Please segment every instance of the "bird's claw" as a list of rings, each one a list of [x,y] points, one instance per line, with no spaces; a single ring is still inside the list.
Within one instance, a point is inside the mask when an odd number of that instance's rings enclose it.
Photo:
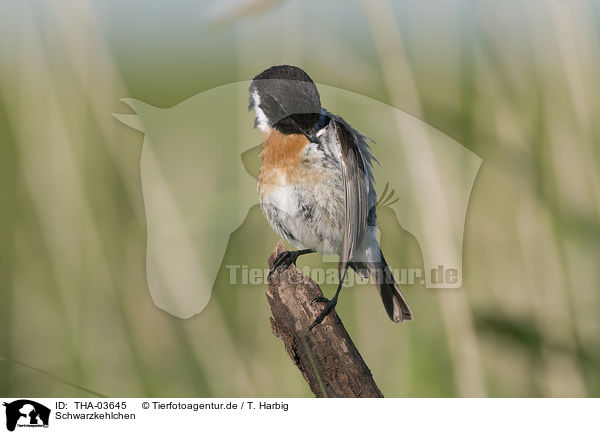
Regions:
[[[330,300],[323,296],[317,296],[319,297],[315,297],[310,303],[310,305],[313,305],[317,303],[326,303]]]
[[[335,297],[330,301],[328,301],[328,302],[324,309],[317,317],[313,322],[309,328],[309,332],[317,325],[321,323],[327,315],[331,313],[336,305],[337,303],[337,297]],[[325,297],[317,297],[317,298],[313,300],[314,303],[316,299],[323,298]]]
[[[273,272],[277,269],[281,267],[281,271],[285,271],[291,264],[295,264],[298,256],[296,252],[284,251],[279,254],[275,259],[272,266],[269,271],[267,279],[269,279]]]

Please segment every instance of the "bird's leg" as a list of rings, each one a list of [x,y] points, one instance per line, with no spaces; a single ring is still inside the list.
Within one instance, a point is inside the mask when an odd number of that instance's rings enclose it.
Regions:
[[[315,251],[311,249],[302,249],[304,250],[290,251],[285,251],[280,253],[275,259],[272,266],[269,271],[267,278],[268,279],[275,270],[281,267],[281,271],[285,271],[291,264],[295,264],[298,257],[302,255],[310,253],[314,253]]]
[[[330,313],[337,304],[339,294],[341,290],[343,283],[347,270],[347,265],[342,274],[335,294],[333,298],[329,300],[324,297],[317,297],[311,301],[311,305],[318,302],[327,302],[327,303],[324,309],[317,317],[313,322],[309,328],[309,332],[317,325],[321,323],[326,316]]]

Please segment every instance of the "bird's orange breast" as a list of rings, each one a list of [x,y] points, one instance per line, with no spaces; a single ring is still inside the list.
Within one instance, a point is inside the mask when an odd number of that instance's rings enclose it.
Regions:
[[[287,135],[273,129],[269,132],[263,134],[263,141],[261,154],[262,164],[258,179],[259,190],[260,194],[268,194],[273,187],[301,183],[315,183],[321,172],[320,168],[312,165],[310,159],[306,153],[306,148],[310,142],[307,137],[301,134],[291,134]]]
[[[309,141],[303,134],[293,134],[287,135],[273,129],[269,132],[263,134],[262,154],[262,168],[264,172],[273,169],[278,169],[293,170],[301,161],[304,150]]]

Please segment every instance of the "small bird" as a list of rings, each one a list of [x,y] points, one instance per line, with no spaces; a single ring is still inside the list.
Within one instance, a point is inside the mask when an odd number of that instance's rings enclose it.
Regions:
[[[398,323],[413,319],[413,315],[386,262],[376,238],[377,226],[376,206],[377,199],[372,172],[372,156],[367,137],[351,127],[342,117],[332,114],[322,107],[317,87],[307,73],[295,66],[281,65],[268,68],[254,77],[249,88],[249,110],[255,111],[255,124],[262,132],[261,166],[258,179],[259,202],[264,215],[274,230],[288,242],[300,250],[282,252],[275,260],[269,274],[279,268],[286,269],[301,255],[316,252],[339,255],[339,284],[332,300],[321,297],[311,302],[326,302],[325,307],[310,326],[309,331],[320,323],[335,307],[349,266],[363,277],[372,276],[376,283],[387,314],[393,322]]]

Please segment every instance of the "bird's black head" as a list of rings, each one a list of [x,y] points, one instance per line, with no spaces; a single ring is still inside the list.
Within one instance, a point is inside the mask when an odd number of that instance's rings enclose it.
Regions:
[[[254,77],[249,89],[250,95],[249,110],[255,110],[255,125],[263,131],[270,128],[274,128],[286,134],[310,134],[319,120],[321,109],[320,96],[314,83],[308,75],[298,67],[286,65],[272,66]]]

